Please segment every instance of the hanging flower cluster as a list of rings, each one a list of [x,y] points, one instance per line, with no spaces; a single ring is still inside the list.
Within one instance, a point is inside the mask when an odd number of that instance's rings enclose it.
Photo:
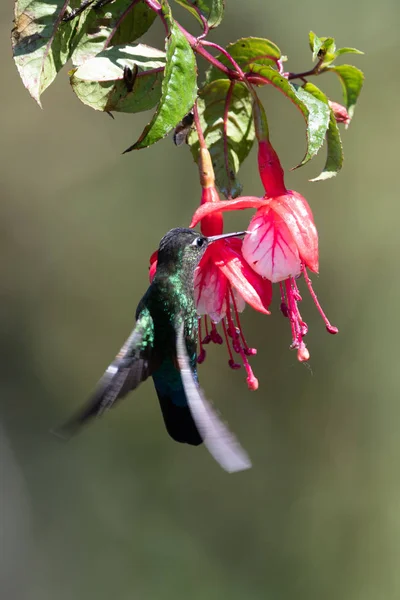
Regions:
[[[289,348],[296,349],[299,362],[307,361],[310,355],[304,341],[308,328],[301,315],[299,305],[302,299],[297,284],[297,278],[303,276],[311,296],[325,323],[327,331],[333,335],[339,330],[331,324],[323,311],[315,293],[307,269],[317,274],[319,265],[318,246],[318,235],[311,210],[305,198],[296,191],[287,190],[284,181],[284,172],[278,157],[269,140],[266,116],[257,98],[254,103],[254,119],[258,144],[258,168],[266,194],[262,198],[247,196],[225,201],[220,200],[216,187],[211,158],[203,137],[196,106],[193,111],[200,143],[199,162],[200,181],[202,190],[200,205],[194,214],[190,227],[194,227],[200,223],[201,232],[206,236],[223,234],[223,212],[253,208],[256,212],[250,221],[243,241],[237,238],[221,239],[208,247],[195,273],[194,286],[194,295],[199,317],[199,344],[198,363],[202,363],[206,356],[205,346],[210,343],[221,345],[225,343],[228,353],[228,364],[233,369],[239,369],[243,365],[247,374],[247,384],[250,390],[258,389],[258,382],[249,363],[249,358],[257,352],[247,344],[242,328],[239,315],[247,304],[263,314],[270,314],[269,308],[272,297],[272,283],[278,283],[281,297],[280,311],[290,322],[292,342]],[[150,259],[150,280],[154,277],[157,264],[157,252]],[[240,363],[234,358],[235,354],[239,357]]]

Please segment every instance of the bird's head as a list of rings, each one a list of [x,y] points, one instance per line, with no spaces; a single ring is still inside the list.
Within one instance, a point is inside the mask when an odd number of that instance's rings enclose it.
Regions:
[[[205,236],[192,229],[182,228],[175,228],[171,230],[161,239],[158,252],[158,256],[157,271],[166,269],[170,272],[176,272],[177,269],[183,269],[187,272],[189,271],[193,273],[200,261],[208,246],[218,240],[233,237],[243,236],[245,232],[228,233],[210,237]]]

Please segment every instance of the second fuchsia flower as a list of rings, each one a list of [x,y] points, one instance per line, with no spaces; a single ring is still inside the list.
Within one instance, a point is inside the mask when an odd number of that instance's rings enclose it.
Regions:
[[[228,239],[216,241],[208,247],[195,273],[194,294],[199,318],[199,340],[200,348],[198,358],[199,363],[204,361],[206,354],[204,346],[211,342],[221,344],[225,341],[229,356],[229,365],[233,370],[241,367],[234,358],[234,354],[238,354],[246,371],[248,387],[252,390],[258,389],[258,380],[254,375],[248,360],[249,356],[256,354],[256,350],[248,346],[242,330],[239,314],[247,303],[256,310],[265,314],[270,314],[268,309],[272,296],[271,282],[260,275],[252,269],[244,258],[242,252],[242,240],[235,238]],[[201,206],[211,206],[215,208],[209,216],[205,216],[201,222],[201,232],[206,236],[220,235],[223,231],[223,215],[218,209],[221,202],[214,184],[214,177],[211,160],[208,150],[201,148],[199,161],[202,189]],[[155,275],[157,254],[155,252],[150,259],[150,280]],[[216,326],[221,322],[223,337],[219,332]]]
[[[323,319],[329,333],[337,333],[337,328],[331,325],[321,308],[314,291],[306,269],[318,273],[318,236],[311,210],[305,198],[295,191],[287,190],[284,183],[284,175],[279,159],[266,135],[259,137],[258,161],[260,175],[267,194],[263,198],[245,197],[219,202],[217,209],[214,204],[203,205],[196,210],[191,223],[191,227],[211,217],[216,211],[237,210],[253,207],[257,210],[248,227],[248,232],[243,241],[242,252],[245,259],[257,274],[274,283],[279,283],[281,295],[281,312],[290,320],[292,335],[292,348],[297,348],[299,361],[309,360],[309,353],[303,339],[308,329],[301,316],[298,304],[302,299],[295,280],[302,274],[312,297]]]

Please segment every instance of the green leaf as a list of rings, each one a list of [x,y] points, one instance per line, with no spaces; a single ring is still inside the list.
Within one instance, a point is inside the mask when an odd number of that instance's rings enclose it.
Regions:
[[[166,136],[183,118],[192,108],[197,96],[197,71],[195,58],[189,43],[172,18],[171,12],[166,0],[161,0],[162,8],[169,33],[166,39],[166,64],[162,86],[162,95],[154,117],[144,130],[136,143],[128,148],[125,152],[150,146]]]
[[[198,108],[200,120],[206,143],[211,155],[216,178],[216,185],[227,198],[235,198],[241,193],[242,187],[237,178],[237,174],[242,163],[250,152],[255,136],[252,114],[252,99],[246,86],[241,83],[223,79],[214,81],[207,85],[200,91],[198,101]],[[197,163],[199,152],[199,145],[197,133],[194,129],[189,135],[188,140],[194,158]],[[226,137],[224,133],[224,116],[227,110]]]
[[[72,71],[70,80],[73,90],[83,103],[97,110],[109,112],[113,111],[135,113],[153,108],[161,98],[161,87],[165,62],[165,53],[157,49],[141,44],[133,44],[129,46],[114,46],[102,52],[79,67]],[[136,78],[131,89],[126,84],[124,80],[124,67],[138,70]]]
[[[362,71],[351,65],[341,65],[337,66],[328,67],[328,70],[335,72],[339,77],[342,85],[344,101],[348,111],[350,119],[353,117],[355,106],[363,85],[364,79],[364,75]]]
[[[202,24],[202,21],[199,15],[199,11],[207,21],[209,28],[215,28],[221,23],[224,12],[224,0],[174,0],[179,4],[185,8]]]
[[[285,94],[295,105],[301,112],[306,122],[307,148],[305,156],[298,167],[305,164],[316,155],[323,143],[329,122],[330,109],[325,103],[310,94],[297,85],[292,84],[275,70],[270,67],[260,67],[257,65],[252,65],[252,71],[267,79],[271,84]]]
[[[317,36],[314,32],[310,31],[309,36],[309,42],[310,48],[313,53],[312,60],[315,61],[317,57],[319,51],[322,46],[323,42],[323,40]]]
[[[74,20],[75,26],[74,37],[72,41],[73,52],[72,59],[74,65],[79,66],[102,51],[111,46],[120,45],[131,43],[143,35],[153,23],[157,14],[149,8],[143,0],[132,6],[132,0],[115,0],[115,2],[107,5],[102,9],[94,11],[90,7]]]
[[[246,38],[242,38],[228,45],[226,49],[232,57],[239,65],[244,72],[248,72],[252,64],[256,64],[262,66],[269,66],[276,67],[277,63],[281,58],[281,51],[274,43],[264,38],[250,37]],[[211,66],[208,70],[206,76],[207,83],[219,79],[227,77],[218,68]],[[216,58],[227,67],[232,68],[232,63],[223,54],[219,54]]]
[[[350,53],[362,55],[365,53],[355,48],[348,47],[344,47],[344,48],[339,49],[336,51],[336,55],[339,56],[344,55],[342,54]]]
[[[329,123],[328,129],[326,134],[327,148],[327,157],[325,165],[320,175],[312,180],[314,182],[328,179],[336,175],[342,167],[343,161],[343,151],[340,133],[333,111],[329,108],[330,112]],[[316,85],[308,83],[303,86],[304,91],[312,95],[319,100],[323,102],[329,107],[329,99]]]
[[[309,32],[309,39],[310,47],[313,53],[313,62],[318,58],[320,62],[320,69],[324,68],[333,62],[337,56],[336,47],[334,38],[328,37],[319,37],[313,32]]]
[[[12,32],[12,43],[14,59],[23,83],[37,103],[41,106],[40,96],[43,92],[53,81],[59,71],[70,57],[70,42],[73,32],[73,27],[71,23],[59,24],[70,0],[17,0],[15,4],[15,26]]]
[[[320,38],[324,41],[318,53],[318,59],[322,61],[320,69],[332,63],[335,59],[337,55],[336,52],[336,46],[334,38]]]

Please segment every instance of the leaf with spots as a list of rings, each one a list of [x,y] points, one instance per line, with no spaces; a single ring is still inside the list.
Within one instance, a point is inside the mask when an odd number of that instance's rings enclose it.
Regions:
[[[311,180],[313,182],[325,180],[335,176],[342,167],[343,161],[343,149],[338,125],[333,111],[329,106],[329,102],[328,98],[318,87],[310,83],[308,83],[303,86],[303,90],[323,102],[329,107],[330,115],[328,128],[326,133],[327,151],[327,156],[324,168],[323,169],[319,176]]]
[[[192,108],[197,96],[197,70],[195,58],[189,43],[173,19],[168,4],[165,0],[161,2],[165,24],[169,30],[166,40],[166,63],[162,85],[161,99],[151,122],[147,125],[136,143],[129,147],[125,152],[150,146],[163,138],[178,125],[178,124]]]
[[[215,80],[201,89],[199,94],[198,105],[199,116],[206,143],[211,155],[216,178],[217,186],[226,197],[235,198],[241,193],[242,187],[237,178],[237,174],[242,163],[248,155],[254,142],[255,134],[252,116],[252,99],[246,86],[238,82],[231,82],[227,79]],[[196,131],[191,131],[188,140],[194,158],[197,163],[199,152],[199,143]]]
[[[43,92],[54,80],[57,74],[71,56],[70,41],[74,31],[74,26],[72,22],[62,24],[61,21],[70,0],[53,0],[49,1],[37,0],[17,0],[15,4],[15,12],[14,27],[12,31],[12,45],[14,60],[24,85],[35,100],[41,106],[40,97]]]
[[[70,82],[75,93],[82,102],[96,110],[110,112],[114,111],[134,113],[151,109],[157,104],[161,96],[161,87],[165,63],[165,53],[159,50],[143,44],[132,44],[128,46],[114,46],[102,52],[71,72]],[[134,80],[129,86],[125,79],[123,70],[127,68],[138,71]]]
[[[292,84],[275,70],[267,66],[252,65],[252,71],[259,75],[287,96],[301,112],[306,122],[307,146],[306,152],[304,158],[298,166],[302,166],[315,156],[323,144],[329,123],[330,111],[329,107],[324,102],[307,92],[302,88],[294,84]]]
[[[116,0],[100,9],[94,10],[89,7],[74,20],[75,30],[72,42],[73,51],[72,60],[74,65],[78,66],[111,46],[130,44],[143,35],[152,25],[156,17],[156,13],[150,9],[144,0],[135,3],[130,0]]]

